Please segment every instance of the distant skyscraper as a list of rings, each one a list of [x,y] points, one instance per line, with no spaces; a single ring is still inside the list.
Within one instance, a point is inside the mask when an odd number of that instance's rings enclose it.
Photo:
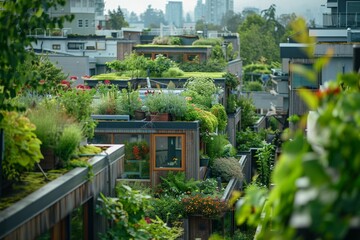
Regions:
[[[169,25],[173,25],[177,27],[183,27],[183,9],[182,2],[178,1],[170,1],[166,4],[165,15],[165,19]]]
[[[195,22],[199,21],[200,20],[204,20],[205,18],[206,9],[205,4],[203,4],[202,0],[198,0],[196,5],[195,7],[194,16]]]
[[[208,23],[219,25],[221,22],[222,17],[229,11],[234,11],[234,0],[206,0],[205,4],[206,8],[206,12],[205,21]]]

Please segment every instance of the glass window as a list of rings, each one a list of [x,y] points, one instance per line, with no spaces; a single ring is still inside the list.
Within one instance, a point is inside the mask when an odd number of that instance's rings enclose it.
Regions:
[[[78,22],[78,27],[83,27],[83,20],[79,19]]]
[[[125,147],[125,151],[124,170],[123,178],[134,179],[149,179],[150,175],[150,152],[149,135],[135,134],[125,134],[120,137],[124,137],[120,140],[124,140]]]
[[[185,155],[184,146],[184,139],[183,135],[154,135],[155,150],[154,153],[155,165],[155,169],[159,170],[160,169],[184,169],[184,162]]]
[[[61,50],[61,45],[59,44],[53,44],[52,47],[53,50]]]
[[[85,20],[85,27],[89,27],[88,20]]]
[[[84,49],[84,43],[69,42],[68,45],[68,49],[71,50],[79,50]]]

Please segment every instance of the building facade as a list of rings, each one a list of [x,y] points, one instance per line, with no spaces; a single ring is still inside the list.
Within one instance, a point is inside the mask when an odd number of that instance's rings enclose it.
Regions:
[[[178,1],[170,1],[166,4],[165,17],[166,22],[167,20],[168,25],[172,25],[179,28],[183,27],[183,7],[182,2]]]
[[[51,17],[55,17],[72,14],[74,18],[72,22],[64,22],[64,28],[69,29],[69,33],[81,35],[85,35],[94,34],[96,29],[101,29],[102,24],[105,20],[104,11],[104,0],[67,0],[65,6],[56,8],[52,8],[49,13]]]
[[[223,17],[228,11],[234,11],[234,1],[232,0],[206,0],[205,5],[205,22],[217,25],[220,25]]]

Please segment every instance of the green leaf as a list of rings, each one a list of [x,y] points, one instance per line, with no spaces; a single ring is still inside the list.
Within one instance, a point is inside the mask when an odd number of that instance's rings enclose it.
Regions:
[[[299,95],[302,99],[308,106],[311,110],[316,110],[318,108],[319,102],[318,98],[317,97],[311,90],[307,89],[300,89],[298,92]]]
[[[304,174],[309,177],[310,180],[313,185],[319,185],[330,181],[329,177],[325,171],[324,167],[319,160],[317,155],[313,153],[307,153],[303,158],[303,162]]]
[[[42,17],[40,16],[42,15],[44,11],[43,8],[40,7],[37,11],[35,15],[38,17]]]

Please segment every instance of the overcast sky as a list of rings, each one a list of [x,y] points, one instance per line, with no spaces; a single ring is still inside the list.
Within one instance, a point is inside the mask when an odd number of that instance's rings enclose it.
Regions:
[[[303,0],[299,1],[289,0],[234,0],[234,4],[235,12],[241,12],[244,7],[256,7],[261,10],[266,9],[272,4],[276,4],[277,15],[284,13],[290,13],[294,12],[298,15],[301,15],[305,17],[320,18],[319,16],[327,9],[321,5],[326,3],[326,0]],[[129,12],[133,11],[138,14],[142,13],[146,11],[148,5],[151,5],[153,8],[162,10],[165,14],[165,6],[168,1],[166,0],[105,0],[105,11],[116,9],[119,5],[122,8],[126,8]],[[193,12],[196,4],[198,0],[182,0],[183,5],[184,13]],[[180,2],[181,0],[175,0]]]

